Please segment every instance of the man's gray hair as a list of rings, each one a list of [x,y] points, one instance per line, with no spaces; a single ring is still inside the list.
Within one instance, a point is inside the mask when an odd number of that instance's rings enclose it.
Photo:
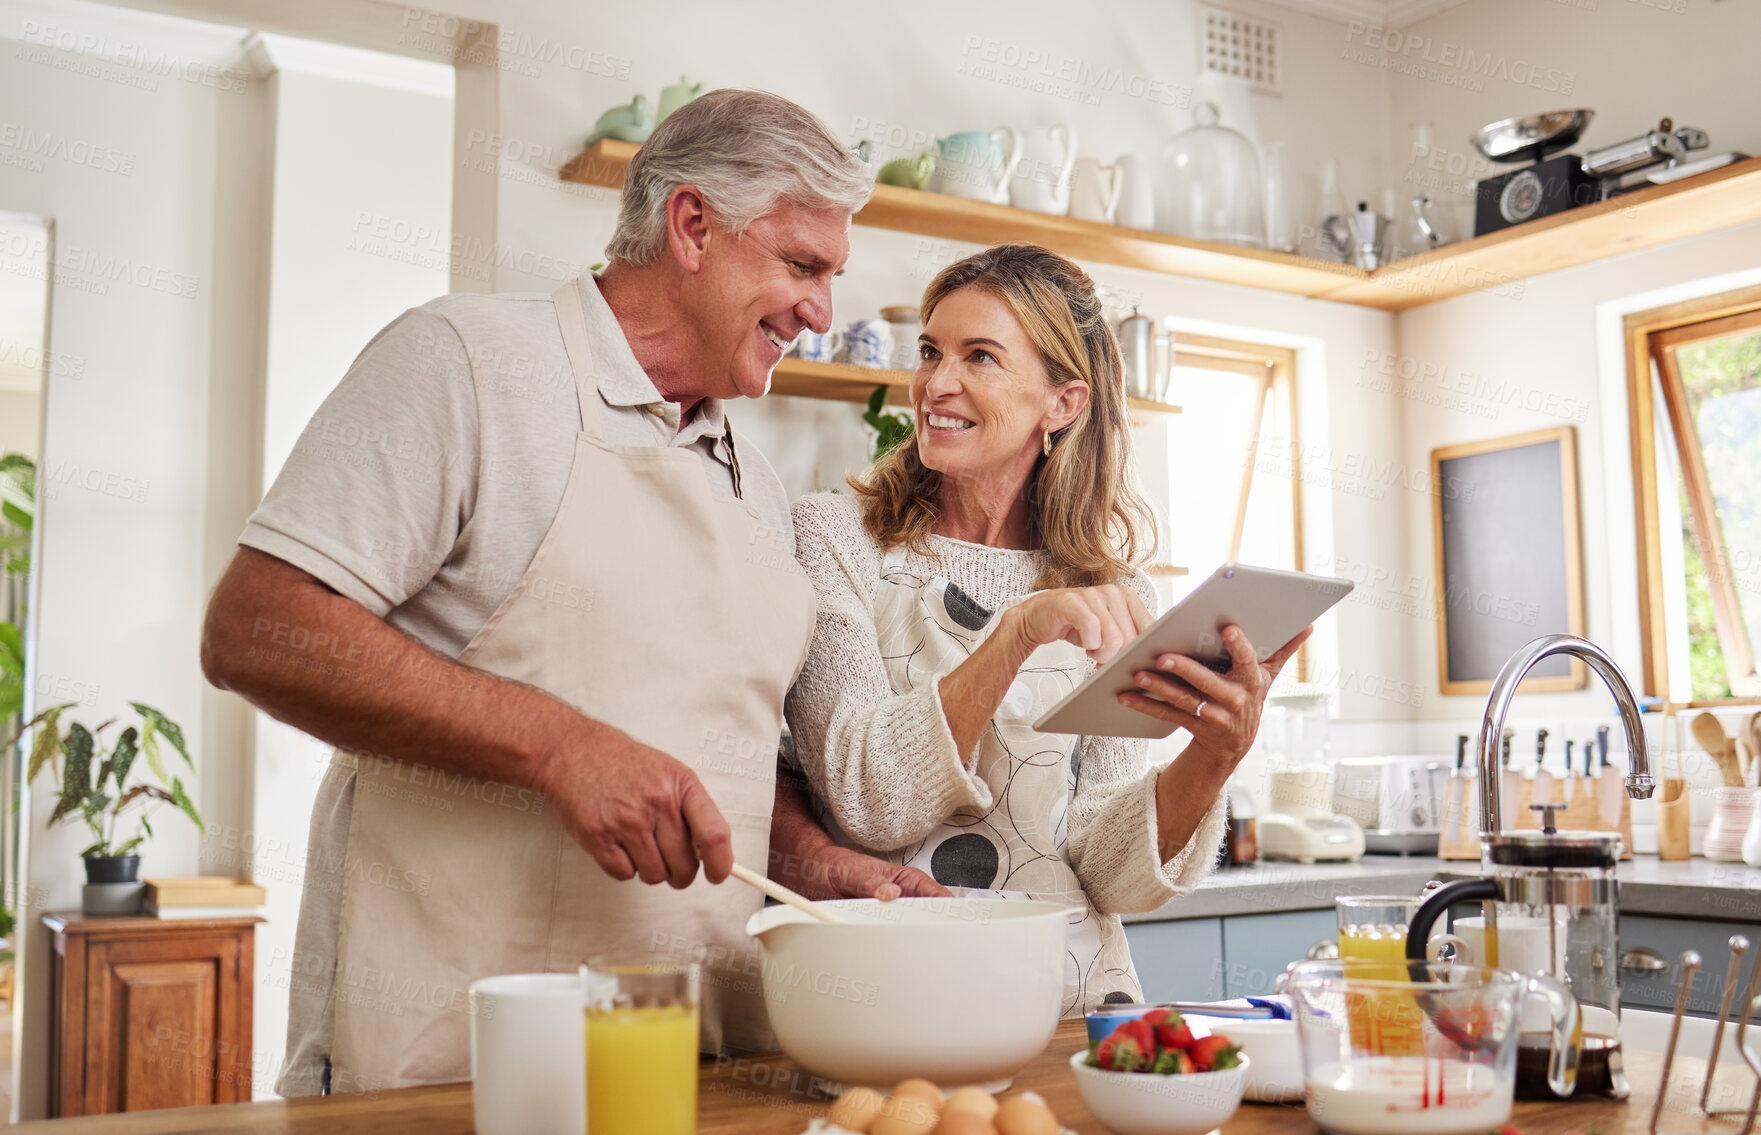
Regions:
[[[673,191],[681,185],[694,185],[721,222],[736,235],[784,201],[812,207],[837,207],[855,213],[869,198],[874,184],[867,170],[815,115],[788,99],[763,91],[722,89],[706,93],[669,115],[637,152],[628,169],[616,229],[606,249],[606,260],[644,266],[653,263],[666,247],[666,209]]]

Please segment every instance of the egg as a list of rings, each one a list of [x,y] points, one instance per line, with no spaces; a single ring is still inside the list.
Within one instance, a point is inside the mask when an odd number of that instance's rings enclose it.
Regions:
[[[989,1119],[970,1110],[956,1109],[945,1109],[939,1125],[935,1130],[935,1135],[998,1135],[997,1130]]]
[[[1059,1135],[1059,1128],[1053,1113],[1039,1098],[1017,1095],[1001,1102],[993,1124],[1000,1135]]]
[[[995,1117],[999,1107],[997,1100],[989,1093],[978,1087],[964,1087],[954,1092],[944,1104],[943,1115],[958,1111],[970,1112],[989,1122]]]
[[[930,1084],[930,1090],[934,1092],[934,1104],[924,1097],[922,1088],[908,1081],[899,1086],[906,1089],[903,1094],[897,1089],[885,1102],[869,1130],[869,1135],[928,1135],[936,1129],[939,1117],[940,1094]]]
[[[874,1088],[858,1087],[845,1092],[833,1105],[827,1116],[829,1122],[853,1132],[868,1133],[883,1105],[883,1097]]]
[[[921,1099],[939,1114],[944,1106],[942,1094],[938,1086],[925,1078],[908,1078],[895,1085],[891,1095],[896,1098],[912,1098]]]

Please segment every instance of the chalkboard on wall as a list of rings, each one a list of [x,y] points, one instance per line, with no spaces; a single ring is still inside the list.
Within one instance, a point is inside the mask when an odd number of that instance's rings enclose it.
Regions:
[[[1574,427],[1567,426],[1440,448],[1432,450],[1440,689],[1443,694],[1486,693],[1505,662],[1526,643],[1549,633],[1585,634]],[[1583,689],[1588,677],[1581,661],[1557,654],[1538,663],[1520,686],[1526,691]]]

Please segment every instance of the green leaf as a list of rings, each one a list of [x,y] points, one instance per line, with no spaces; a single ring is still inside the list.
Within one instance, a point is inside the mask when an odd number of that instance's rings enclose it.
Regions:
[[[113,856],[119,857],[129,855],[144,842],[147,834],[138,834],[112,851]]]
[[[59,796],[57,804],[46,824],[52,826],[65,817],[77,811],[81,804],[84,795],[74,791],[65,791]]]
[[[9,720],[22,712],[24,701],[24,684],[22,676],[8,675],[0,675],[0,721]]]
[[[877,460],[910,437],[914,430],[909,419],[895,412],[884,411],[885,401],[892,387],[881,385],[876,388],[869,398],[862,420],[876,431],[872,457]]]
[[[122,792],[125,788],[127,778],[138,750],[137,742],[138,732],[132,725],[120,735],[111,756],[105,765],[112,770],[114,784],[118,792]],[[101,788],[104,779],[101,773],[99,782]]]
[[[21,628],[12,623],[0,620],[0,671],[18,673],[22,673],[24,668],[25,654]]]
[[[92,792],[91,768],[94,746],[92,734],[81,723],[75,722],[69,725],[64,743],[65,762],[62,776],[63,794],[74,793],[81,799]]]
[[[177,804],[196,826],[200,830],[205,830],[200,816],[192,801],[187,794],[180,780],[174,779],[172,785],[173,794]]]
[[[161,782],[167,781],[169,777],[161,756],[154,723],[149,719],[144,723],[140,736],[140,750],[145,756],[150,769]]]
[[[62,741],[59,729],[59,716],[65,710],[72,707],[75,703],[64,703],[45,710],[25,728],[38,727],[38,732],[34,740],[27,770],[27,782],[34,781],[42,767],[61,752]]]
[[[33,518],[31,514],[11,500],[0,500],[0,517],[22,529],[30,529],[33,524]]]
[[[185,761],[187,766],[193,770],[193,761],[187,749],[181,727],[156,709],[141,703],[131,702],[131,706],[141,715],[149,730],[163,735],[177,750]],[[161,780],[166,779],[156,764],[153,771],[160,776]],[[145,748],[145,741],[143,736],[143,748]],[[148,763],[152,763],[150,755]]]

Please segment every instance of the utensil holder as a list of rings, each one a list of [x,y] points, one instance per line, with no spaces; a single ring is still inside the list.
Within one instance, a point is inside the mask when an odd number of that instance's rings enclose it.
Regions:
[[[1761,867],[1761,792],[1758,792],[1752,808],[1750,820],[1743,840],[1742,851],[1743,862],[1750,867]]]
[[[1690,797],[1686,789],[1686,781],[1681,778],[1666,778],[1662,783],[1655,809],[1659,860],[1688,860],[1691,856],[1691,820]]]
[[[1717,861],[1741,862],[1744,842],[1755,807],[1757,789],[1753,787],[1724,787],[1715,790],[1713,818],[1703,840],[1702,851],[1706,858]]]

